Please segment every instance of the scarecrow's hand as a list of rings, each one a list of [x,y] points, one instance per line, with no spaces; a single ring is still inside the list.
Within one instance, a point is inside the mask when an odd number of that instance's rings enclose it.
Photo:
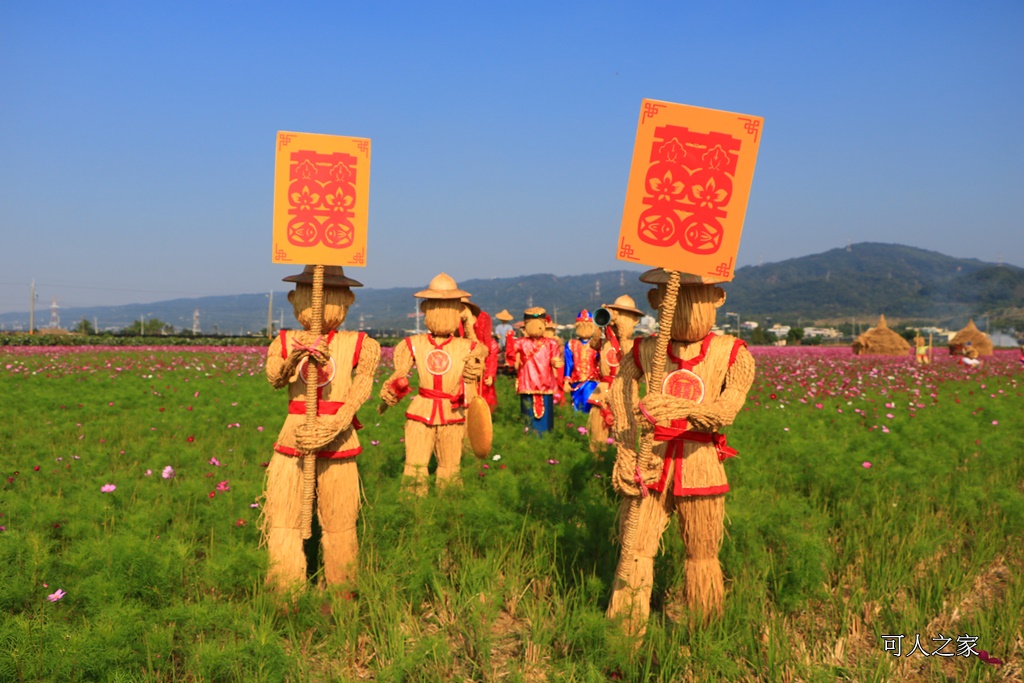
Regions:
[[[326,364],[330,358],[329,348],[326,335],[315,336],[312,332],[304,330],[293,333],[294,346],[289,356],[289,361],[294,355],[296,364],[304,357],[308,355],[312,356],[316,362],[322,365]]]
[[[484,379],[484,385],[489,387],[493,385],[494,381],[492,377],[488,377]]]
[[[687,419],[697,405],[694,401],[679,398],[664,394],[649,394],[639,401],[638,407],[643,422],[649,422],[653,419],[655,425],[668,426],[672,420]]]
[[[296,442],[302,451],[308,453],[315,452],[325,447],[337,437],[341,430],[335,430],[333,425],[328,422],[322,417],[318,417],[317,421],[311,425],[304,423],[299,426],[296,432]]]

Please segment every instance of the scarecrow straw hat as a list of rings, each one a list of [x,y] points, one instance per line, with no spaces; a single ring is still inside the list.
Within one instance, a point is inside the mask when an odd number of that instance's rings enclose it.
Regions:
[[[415,298],[432,299],[460,299],[471,296],[468,292],[458,289],[457,285],[454,279],[443,272],[430,281],[427,289],[414,293]]]
[[[680,272],[680,285],[718,284],[727,281],[726,279],[713,276],[703,276]],[[669,274],[664,268],[655,268],[642,273],[639,279],[642,282],[649,284],[667,284],[669,281]]]
[[[324,266],[324,276],[323,285],[329,287],[359,287],[364,286],[359,282],[346,276],[343,271],[343,267],[339,266]],[[306,265],[302,273],[285,277],[283,281],[301,284],[313,284],[315,265]]]
[[[479,317],[481,312],[481,308],[475,304],[470,301],[468,296],[461,298],[461,303],[469,308],[471,312],[474,317]]]
[[[632,313],[643,316],[643,312],[636,308],[635,302],[629,295],[622,295],[617,298],[613,304],[604,304],[602,307],[606,309],[612,309],[624,312]]]
[[[541,307],[533,307],[525,310],[524,313],[524,320],[532,319],[537,318],[544,319],[546,316],[546,310]]]
[[[509,322],[513,320],[513,316],[509,313],[507,309],[503,309],[502,311],[498,313],[494,316],[497,320],[505,322]]]

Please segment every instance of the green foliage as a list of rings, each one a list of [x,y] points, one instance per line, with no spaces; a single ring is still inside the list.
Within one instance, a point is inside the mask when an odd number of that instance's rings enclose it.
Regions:
[[[563,407],[556,411],[556,429],[545,437],[524,433],[511,380],[500,378],[494,460],[463,459],[463,486],[415,498],[401,489],[403,410],[373,413],[374,399],[363,409],[359,465],[366,498],[360,517],[360,574],[354,588],[358,598],[314,588],[290,599],[267,593],[262,584],[267,561],[259,543],[259,498],[275,432],[283,420],[284,396],[270,390],[255,359],[243,353],[81,352],[63,358],[6,355],[0,371],[0,526],[0,681],[538,680],[603,681],[614,673],[629,681],[892,679],[897,661],[882,651],[878,633],[928,633],[929,623],[961,600],[999,556],[1015,570],[991,601],[966,611],[956,630],[971,633],[995,656],[1011,654],[1023,609],[1024,523],[1021,388],[1017,378],[979,377],[940,385],[934,399],[941,407],[915,412],[884,407],[894,396],[868,389],[856,402],[822,397],[822,407],[801,403],[797,378],[782,388],[759,381],[728,437],[741,456],[730,460],[727,531],[721,554],[728,590],[724,616],[705,627],[688,623],[678,604],[684,549],[674,520],[656,562],[655,604],[647,637],[635,648],[604,616],[619,551],[612,541],[619,498],[609,486],[612,450],[593,456],[577,426],[584,418]],[[978,680],[981,664],[956,658],[953,679]],[[45,598],[59,587],[67,594],[55,603]],[[841,658],[832,657],[841,638],[848,648]],[[889,433],[869,429],[883,420]]]

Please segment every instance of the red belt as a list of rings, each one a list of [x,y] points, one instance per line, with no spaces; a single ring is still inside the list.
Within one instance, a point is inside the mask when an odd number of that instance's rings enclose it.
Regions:
[[[318,401],[317,408],[317,415],[321,416],[330,415],[336,415],[345,402],[325,401]],[[288,405],[288,413],[294,415],[305,415],[306,411],[306,405],[304,400],[291,400]],[[355,429],[362,429],[363,426],[354,415],[351,423]]]
[[[447,400],[451,401],[451,408],[456,411],[464,406],[464,393],[452,394],[448,394],[438,390],[421,387],[418,390],[418,395],[425,398],[433,401],[430,420],[432,424],[440,412],[439,417],[444,420],[443,406],[442,401]]]
[[[685,453],[684,441],[714,444],[721,462],[738,454],[736,450],[728,446],[725,434],[710,433],[688,430],[686,420],[681,420],[683,427],[671,427],[655,426],[654,437],[655,442],[667,442],[662,473],[658,482],[648,485],[649,489],[663,492],[667,483],[670,466],[675,463],[673,475],[673,494],[678,495],[686,495],[682,482],[682,471]],[[699,489],[703,493],[714,493],[729,490],[725,487],[710,487],[710,489]]]

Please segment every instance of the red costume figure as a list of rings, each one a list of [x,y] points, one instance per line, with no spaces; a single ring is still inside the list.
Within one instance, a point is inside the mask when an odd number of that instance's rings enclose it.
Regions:
[[[485,360],[483,375],[480,382],[478,393],[487,403],[493,413],[497,407],[497,397],[495,385],[498,365],[499,345],[492,333],[490,315],[482,310],[476,317],[474,328],[478,342],[487,346],[488,354]]]
[[[589,311],[583,309],[577,316],[575,325],[576,337],[568,341],[565,346],[565,391],[571,392],[574,411],[589,413],[591,406],[589,400],[591,395],[597,387],[599,376],[597,351],[588,344],[598,329]]]
[[[543,308],[535,307],[526,310],[524,330],[527,336],[515,343],[515,367],[517,371],[517,392],[520,396],[521,412],[530,418],[531,426],[538,432],[542,433],[551,429],[553,425],[553,396],[560,383],[556,378],[564,364],[558,341],[544,336],[546,315]]]

